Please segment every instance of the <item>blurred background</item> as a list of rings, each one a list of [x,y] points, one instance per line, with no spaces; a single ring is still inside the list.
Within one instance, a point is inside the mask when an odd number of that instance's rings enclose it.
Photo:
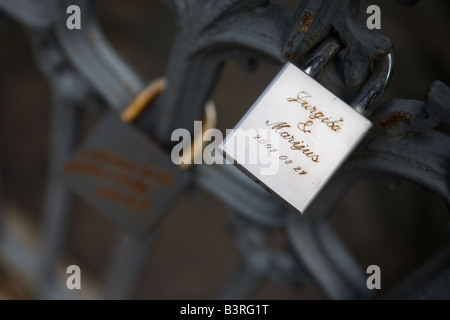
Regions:
[[[3,213],[7,218],[9,228],[14,228],[38,251],[42,232],[42,216],[48,170],[50,90],[45,78],[36,67],[27,36],[21,26],[0,13],[0,145],[1,177],[4,196]],[[332,224],[362,267],[377,264],[382,268],[382,292],[388,292],[412,272],[449,243],[446,234],[449,219],[448,210],[442,198],[412,183],[404,182],[393,190],[375,181],[362,181],[339,204],[332,217]],[[240,253],[229,231],[230,212],[221,202],[206,192],[195,191],[181,196],[171,209],[159,233],[145,273],[135,298],[144,299],[208,299],[214,297],[232,275],[240,260]],[[398,98],[424,100],[429,86],[435,79],[450,84],[450,3],[445,0],[421,1],[413,8],[406,8],[391,0],[381,1],[362,1],[362,12],[372,3],[381,7],[382,33],[393,41],[395,54],[395,74],[383,99]],[[95,0],[95,7],[98,20],[109,41],[121,57],[144,79],[149,81],[164,75],[174,37],[177,32],[177,22],[169,7],[157,1],[135,0]],[[119,229],[79,198],[75,198],[71,216],[69,240],[64,246],[65,265],[78,264],[83,271],[83,282],[97,283],[103,281],[119,236]],[[279,66],[262,64],[255,72],[249,73],[230,60],[226,65],[213,95],[218,111],[218,128],[224,130],[234,126],[279,70]],[[0,299],[21,299],[34,298],[32,285],[26,282],[24,276],[3,267],[0,256]],[[269,281],[254,298],[259,299],[326,299],[325,295],[309,284],[297,290]],[[84,121],[88,130],[96,122],[98,115],[86,114]],[[272,1],[295,10],[298,0]],[[442,126],[441,130],[448,132],[448,127]]]

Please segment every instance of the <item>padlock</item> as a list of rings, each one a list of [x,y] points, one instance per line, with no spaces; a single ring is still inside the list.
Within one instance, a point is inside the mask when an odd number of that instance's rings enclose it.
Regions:
[[[301,213],[305,211],[333,174],[368,133],[373,124],[363,116],[368,114],[375,99],[383,93],[392,74],[393,62],[392,53],[374,62],[372,74],[357,99],[353,102],[351,107],[341,100],[311,77],[316,75],[336,53],[340,51],[341,47],[338,38],[328,37],[317,49],[303,71],[288,61],[278,74],[223,142],[218,149],[228,161],[236,165],[251,178],[279,197],[282,201]]]
[[[61,173],[62,179],[68,187],[109,218],[123,230],[133,237],[142,237],[153,227],[163,213],[189,182],[191,175],[187,168],[175,165],[170,158],[169,154],[138,129],[131,124],[160,92],[165,89],[165,80],[158,80],[150,84],[120,115],[120,120],[116,113],[110,112],[102,118],[73,157],[64,166]],[[203,121],[203,132],[215,125],[215,113],[210,110],[215,108],[211,101],[207,105],[209,117]],[[203,150],[193,150],[194,154]]]

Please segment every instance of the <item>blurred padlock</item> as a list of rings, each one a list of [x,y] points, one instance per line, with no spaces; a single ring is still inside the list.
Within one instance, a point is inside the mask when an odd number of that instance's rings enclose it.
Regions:
[[[62,178],[68,187],[109,218],[130,235],[137,237],[141,236],[151,229],[161,215],[187,185],[190,180],[190,172],[172,162],[170,155],[136,127],[131,124],[160,92],[165,89],[165,80],[159,80],[154,82],[143,91],[124,111],[119,119],[118,115],[112,112],[107,114],[94,129],[74,156],[67,162],[62,171]],[[215,119],[205,119],[204,124],[204,130],[214,126]],[[201,152],[200,149],[193,152]]]

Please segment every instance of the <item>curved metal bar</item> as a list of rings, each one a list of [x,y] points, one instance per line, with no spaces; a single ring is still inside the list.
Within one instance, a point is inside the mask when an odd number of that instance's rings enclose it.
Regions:
[[[450,141],[447,135],[431,129],[441,121],[449,123],[449,88],[437,82],[431,88],[428,102],[396,100],[382,106],[373,117],[378,128],[362,145],[330,182],[302,219],[288,213],[284,208],[250,180],[227,167],[199,167],[195,173],[197,183],[214,194],[249,222],[259,234],[257,243],[252,242],[251,234],[240,232],[237,239],[252,271],[258,270],[265,277],[280,279],[292,279],[290,273],[299,265],[291,264],[295,259],[270,252],[265,246],[264,229],[282,228],[288,232],[289,242],[295,249],[302,265],[306,265],[305,278],[317,284],[333,298],[372,298],[362,290],[361,271],[327,225],[329,214],[340,198],[359,180],[367,176],[386,178],[393,176],[414,181],[440,194],[450,203],[449,179],[450,175]],[[363,113],[371,112],[367,108],[383,90],[392,72],[392,55],[385,56],[393,49],[390,40],[374,31],[368,30],[359,12],[360,1],[350,0],[331,1],[321,0],[300,1],[296,12],[259,0],[246,1],[234,0],[206,1],[196,0],[164,0],[177,14],[182,29],[173,46],[167,73],[168,89],[141,124],[157,130],[147,130],[166,145],[173,129],[183,127],[189,129],[193,121],[201,118],[205,102],[209,99],[226,58],[233,58],[249,70],[255,68],[258,60],[276,63],[299,61],[332,32],[336,32],[349,50],[343,65],[343,78],[348,97],[355,97],[359,87],[366,81],[371,61],[382,56],[360,98],[354,101],[354,108]],[[92,16],[90,2],[83,0],[46,1],[49,11],[42,13],[37,7],[37,2],[0,0],[0,8],[30,28],[37,28],[50,34],[55,33],[64,57],[75,67],[74,78],[67,74],[62,81],[55,72],[48,75],[56,92],[75,82],[83,94],[78,95],[67,91],[62,97],[72,104],[86,99],[84,90],[91,89],[81,79],[80,75],[116,110],[123,108],[144,86],[141,80],[114,52],[104,39]],[[147,243],[131,243],[123,239],[117,259],[110,272],[110,278],[119,278],[119,283],[108,282],[106,288],[124,288],[122,296],[130,296],[136,285],[151,243],[150,237]],[[70,3],[82,6],[83,30],[68,31],[65,24],[65,9]],[[307,63],[307,71],[313,76],[339,48],[336,43],[326,48],[325,43],[316,48],[323,51],[325,57]],[[61,230],[55,230],[57,224],[50,224],[48,243],[61,236]],[[64,143],[54,142],[64,152],[71,140],[69,131]],[[49,263],[53,261],[57,245],[50,248],[47,254]],[[128,266],[120,257],[132,257],[134,266]],[[277,271],[270,268],[270,259],[276,259]],[[55,202],[53,213],[64,207]],[[62,160],[59,154],[54,160],[54,166]],[[55,129],[61,125],[56,118]],[[128,275],[120,278],[124,271]]]
[[[399,123],[408,127],[411,123],[409,134],[405,129],[395,134],[388,134],[378,130],[372,133],[327,185],[302,218],[292,216],[287,226],[288,235],[294,248],[312,276],[326,293],[335,298],[370,298],[362,286],[361,272],[338,239],[332,235],[332,231],[327,223],[332,210],[347,192],[359,181],[364,178],[375,177],[389,180],[390,178],[410,180],[443,196],[446,202],[450,204],[450,137],[425,125],[437,124],[437,122],[429,122],[427,118],[435,118],[436,113],[447,115],[442,118],[447,120],[450,110],[445,93],[449,92],[450,88],[445,89],[438,85],[432,85],[430,92],[430,101],[414,114],[409,114],[406,100],[402,105],[395,100],[381,106],[376,114],[386,114],[385,110],[389,110],[389,114],[397,114],[401,112],[409,118],[410,122],[406,125],[400,118]],[[391,129],[397,124],[391,122],[388,127],[380,126],[385,130]],[[328,272],[334,272],[335,276],[330,277]],[[424,118],[424,112],[430,116]],[[440,93],[440,99],[435,96]],[[434,105],[439,101],[439,106]],[[417,132],[417,128],[423,129]]]
[[[180,21],[182,25],[182,31],[177,37],[173,46],[169,64],[166,75],[168,83],[168,89],[155,104],[151,113],[142,121],[140,126],[148,128],[149,133],[164,144],[170,144],[169,138],[171,132],[177,128],[184,128],[191,129],[193,121],[201,119],[202,107],[209,98],[217,80],[225,59],[230,57],[235,59],[248,69],[255,68],[255,61],[260,59],[274,63],[281,63],[283,59],[282,47],[284,43],[285,33],[289,31],[286,21],[292,21],[292,12],[285,8],[273,5],[266,5],[265,1],[254,1],[250,2],[224,0],[213,3],[193,5]]]
[[[57,2],[58,1],[52,0],[17,0],[13,1],[7,0],[0,0],[0,9],[11,16],[20,21],[21,23],[29,28],[33,28],[42,29],[50,27],[54,20],[54,14]]]
[[[233,211],[237,212],[253,221],[265,226],[274,228],[284,226],[288,213],[282,204],[274,200],[273,196],[267,192],[262,187],[251,180],[243,173],[235,167],[231,165],[223,165],[219,167],[204,165],[198,167],[198,169],[195,179],[197,184],[214,195],[228,205]]]
[[[390,53],[384,57],[380,59],[375,61],[374,69],[371,75],[360,94],[358,96],[351,104],[354,109],[358,112],[362,114],[369,115],[372,107],[374,103],[384,92],[390,81],[392,77],[394,65],[394,60],[393,55],[394,54]]]
[[[127,105],[144,87],[144,83],[125,63],[115,52],[110,46],[104,37],[96,23],[92,15],[91,2],[86,0],[64,0],[58,2],[55,26],[55,30],[57,39],[69,61],[73,64],[78,72],[85,77],[90,84],[108,103],[112,108],[119,111]],[[83,30],[68,30],[66,26],[65,14],[65,10],[69,4],[75,4],[81,7],[83,26]]]

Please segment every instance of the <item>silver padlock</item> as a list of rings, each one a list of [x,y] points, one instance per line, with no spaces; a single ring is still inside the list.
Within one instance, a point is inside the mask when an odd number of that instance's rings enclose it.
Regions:
[[[324,41],[307,64],[303,71],[291,63],[287,62],[279,73],[218,148],[228,160],[237,165],[240,169],[296,210],[303,213],[334,173],[367,134],[372,126],[371,122],[363,116],[368,114],[375,99],[383,93],[392,74],[393,60],[392,53],[375,62],[372,74],[356,100],[349,106],[320,84],[313,78],[341,48],[339,40],[330,37]]]

